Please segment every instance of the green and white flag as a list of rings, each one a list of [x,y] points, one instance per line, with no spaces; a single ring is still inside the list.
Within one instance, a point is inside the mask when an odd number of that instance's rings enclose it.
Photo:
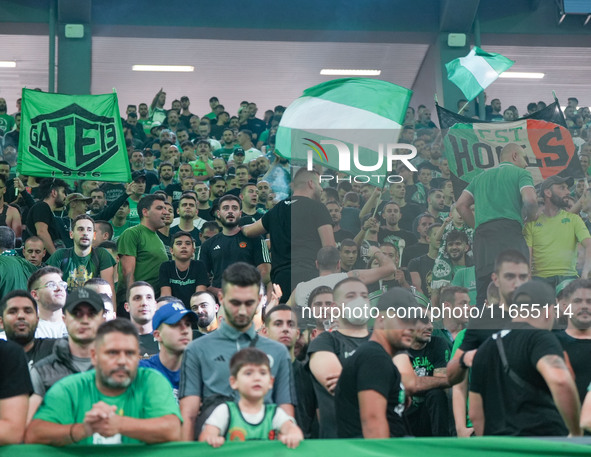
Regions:
[[[380,184],[378,176],[384,176],[393,170],[388,160],[388,146],[396,145],[406,112],[413,91],[385,81],[363,78],[343,78],[329,81],[306,89],[302,96],[289,105],[282,117],[276,137],[276,151],[285,158],[310,162],[311,155],[315,163],[352,175],[363,174],[370,177],[368,183]],[[399,151],[400,155],[410,151]]]
[[[448,79],[458,86],[466,98],[470,101],[476,97],[499,77],[499,75],[511,67],[515,62],[497,53],[489,53],[484,51],[475,45],[466,57],[455,59],[446,64]]]
[[[22,99],[22,113],[17,172],[27,176],[65,178],[81,180],[92,180],[122,182],[131,182],[131,175],[116,93],[101,95],[74,95],[52,94],[23,88]]]

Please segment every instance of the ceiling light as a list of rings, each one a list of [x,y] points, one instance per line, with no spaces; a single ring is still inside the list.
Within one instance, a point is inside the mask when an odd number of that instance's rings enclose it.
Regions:
[[[0,68],[15,68],[16,66],[16,62],[14,61],[0,61]]]
[[[194,66],[169,65],[133,65],[132,68],[133,71],[161,72],[194,72]]]
[[[515,72],[507,71],[505,72],[500,74],[499,77],[502,78],[526,79],[540,79],[544,78],[545,74],[544,73],[526,72]]]
[[[378,76],[381,74],[381,70],[373,70],[351,69],[322,69],[320,72],[321,75],[340,76]]]

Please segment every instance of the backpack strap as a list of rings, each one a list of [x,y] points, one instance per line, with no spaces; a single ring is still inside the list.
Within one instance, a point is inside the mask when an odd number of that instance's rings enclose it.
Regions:
[[[502,332],[500,331],[493,335],[493,337],[496,341],[496,345],[498,350],[501,362],[502,363],[504,372],[508,375],[510,379],[514,382],[522,389],[526,389],[530,390],[534,392],[540,390],[534,386],[530,383],[525,380],[520,376],[509,366],[505,351],[504,346],[502,339]]]

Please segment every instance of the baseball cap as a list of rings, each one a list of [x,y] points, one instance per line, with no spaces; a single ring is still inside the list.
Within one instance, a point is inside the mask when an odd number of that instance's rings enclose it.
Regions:
[[[550,188],[553,185],[558,184],[567,183],[568,187],[571,187],[574,183],[574,179],[571,177],[563,177],[555,175],[548,178],[541,183],[539,191],[542,195],[545,190]]]
[[[234,155],[240,155],[244,156],[245,154],[245,152],[243,148],[235,148],[233,152]]]
[[[522,285],[513,292],[513,302],[518,302],[521,295],[525,295],[529,297],[527,304],[555,304],[556,300],[555,289],[544,282],[537,280],[530,280]]]
[[[83,194],[79,193],[70,193],[66,198],[66,202],[65,200],[66,205],[68,205],[75,201],[86,201],[84,202],[89,203],[92,201],[92,197],[85,197]]]
[[[132,174],[132,181],[136,181],[140,179],[141,178],[146,179],[146,175],[144,171],[134,171]]]
[[[388,290],[379,298],[377,306],[378,309],[383,311],[389,308],[407,307],[411,306],[415,307],[419,306],[415,297],[409,290],[399,287],[395,287]]]
[[[102,299],[98,293],[88,288],[83,287],[75,289],[70,293],[68,294],[64,308],[65,311],[71,312],[79,305],[84,303],[89,305],[95,310],[100,313],[104,311],[104,304]]]
[[[178,303],[171,303],[169,302],[160,307],[155,313],[152,320],[153,329],[158,329],[163,322],[170,325],[175,324],[181,320],[184,316],[189,315],[192,321],[196,322],[198,318],[197,314],[187,309],[182,305]]]
[[[150,131],[151,131],[156,128],[162,127],[161,123],[156,121],[157,122],[153,122],[150,127]]]

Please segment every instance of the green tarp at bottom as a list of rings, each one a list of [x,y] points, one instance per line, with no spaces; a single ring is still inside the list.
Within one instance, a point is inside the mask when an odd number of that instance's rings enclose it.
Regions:
[[[265,442],[227,443],[215,450],[205,443],[173,443],[158,445],[123,445],[71,446],[60,448],[38,445],[19,445],[0,447],[0,457],[27,457],[31,456],[46,457],[102,457],[107,454],[111,457],[123,456],[128,457],[196,457],[222,457],[234,452],[241,457],[298,457],[339,455],[343,456],[384,457],[432,456],[443,457],[473,457],[477,455],[501,457],[548,456],[591,456],[591,445],[586,445],[560,441],[549,441],[524,438],[502,437],[483,437],[466,439],[448,438],[413,438],[382,440],[311,440],[302,442],[296,450],[289,449],[279,442]]]

